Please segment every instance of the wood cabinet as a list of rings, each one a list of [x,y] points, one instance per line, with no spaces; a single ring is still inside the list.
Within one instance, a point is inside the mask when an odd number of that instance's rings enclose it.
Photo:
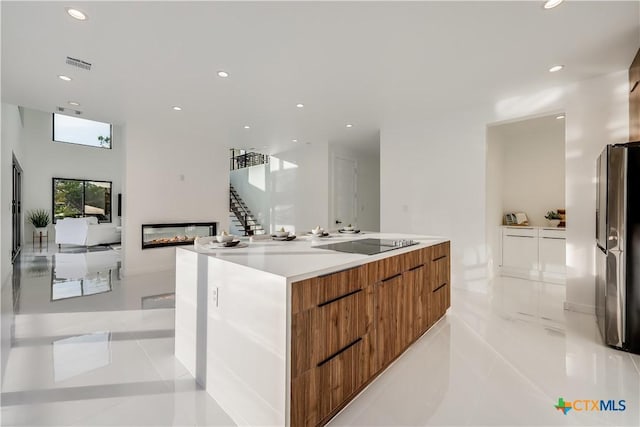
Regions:
[[[639,48],[629,70],[629,87],[630,91],[629,98],[629,127],[630,141],[640,141],[640,50]]]
[[[407,331],[407,325],[410,314],[404,310],[410,307],[405,303],[407,288],[402,273],[382,280],[375,285],[376,309],[376,330],[377,344],[376,348],[377,358],[377,369],[382,368],[395,359],[402,351],[407,344],[410,331]]]
[[[429,327],[444,315],[450,306],[450,250],[449,241],[433,248],[430,259],[429,266],[429,284],[431,292],[429,296]]]
[[[314,426],[320,424],[350,398],[371,376],[375,368],[375,353],[372,348],[376,338],[373,333],[374,313],[374,288],[367,283],[367,267],[363,266],[294,283],[292,289],[291,375],[291,426]]]
[[[291,378],[290,422],[292,426],[314,426],[324,424],[355,396],[367,384],[404,351],[445,313],[450,304],[450,245],[446,243],[390,257],[355,268],[294,283],[292,287]]]

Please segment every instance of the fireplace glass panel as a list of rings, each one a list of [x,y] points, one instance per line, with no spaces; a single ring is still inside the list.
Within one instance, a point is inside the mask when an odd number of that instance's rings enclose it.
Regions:
[[[170,246],[185,245],[193,244],[196,237],[216,236],[217,223],[212,222],[206,223],[190,223],[168,224],[146,224],[142,225],[142,249]]]

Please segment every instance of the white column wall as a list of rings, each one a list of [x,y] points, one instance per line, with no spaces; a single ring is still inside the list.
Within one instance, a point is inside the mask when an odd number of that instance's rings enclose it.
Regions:
[[[127,123],[123,132],[126,143],[125,170],[123,194],[123,267],[125,275],[141,274],[156,271],[167,271],[166,280],[172,281],[175,268],[175,247],[141,249],[141,225],[151,223],[202,222],[216,221],[222,229],[228,229],[229,205],[229,149],[212,135],[175,122],[134,120]]]
[[[0,169],[1,173],[0,182],[0,275],[0,310],[1,314],[0,325],[0,382],[4,377],[5,371],[11,346],[13,321],[13,293],[11,277],[12,269],[11,259],[12,239],[12,172],[13,152],[21,164],[23,160],[21,141],[22,124],[18,106],[2,103],[1,111]]]

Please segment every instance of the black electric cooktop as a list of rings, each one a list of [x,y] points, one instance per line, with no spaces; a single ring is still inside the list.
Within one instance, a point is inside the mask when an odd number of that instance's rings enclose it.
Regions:
[[[313,246],[316,248],[331,250],[342,252],[368,255],[372,255],[417,244],[420,242],[409,240],[369,239],[363,239],[343,242],[324,245]]]

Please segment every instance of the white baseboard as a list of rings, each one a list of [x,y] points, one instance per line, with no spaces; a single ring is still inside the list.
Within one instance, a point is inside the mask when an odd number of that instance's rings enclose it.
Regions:
[[[564,309],[568,311],[576,312],[595,315],[595,306],[591,305],[576,303],[565,301],[564,304]]]

